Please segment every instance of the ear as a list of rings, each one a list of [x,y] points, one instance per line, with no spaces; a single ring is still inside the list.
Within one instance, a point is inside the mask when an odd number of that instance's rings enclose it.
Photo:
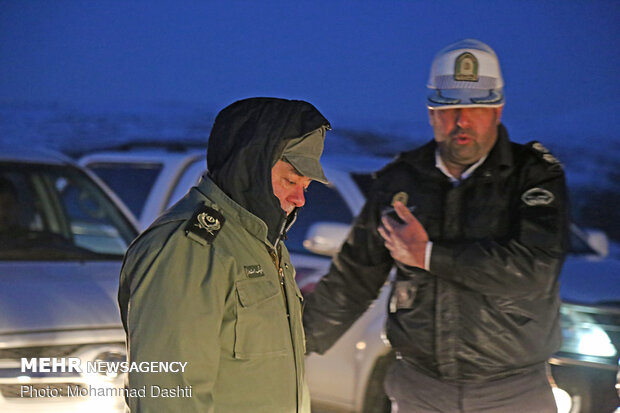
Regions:
[[[503,110],[503,106],[499,106],[501,107],[496,108],[496,124],[499,125],[501,121],[501,118]]]
[[[429,122],[430,126],[433,126],[434,122],[433,110],[431,109],[427,109],[428,111]]]

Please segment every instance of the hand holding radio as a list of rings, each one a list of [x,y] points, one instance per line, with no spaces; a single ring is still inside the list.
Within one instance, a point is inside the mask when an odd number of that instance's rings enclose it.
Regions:
[[[412,208],[408,208],[399,200],[394,203],[394,211],[397,215],[399,220],[393,218],[388,215],[391,211],[383,212],[381,220],[383,225],[377,229],[384,239],[384,244],[391,254],[394,259],[406,265],[424,268],[426,247],[429,240],[428,235],[422,224],[418,220],[412,213]]]

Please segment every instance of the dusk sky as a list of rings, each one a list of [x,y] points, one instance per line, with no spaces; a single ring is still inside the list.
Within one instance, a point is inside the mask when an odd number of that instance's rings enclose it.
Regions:
[[[31,103],[59,103],[81,108],[139,110],[145,104],[166,103],[201,105],[215,112],[237,99],[258,95],[305,99],[316,105],[337,128],[342,125],[372,128],[412,123],[426,126],[425,89],[431,59],[442,46],[469,36],[489,43],[500,57],[505,80],[507,101],[504,118],[513,135],[547,134],[611,138],[619,129],[620,1],[545,1],[531,0],[509,1],[320,0],[308,1],[157,1],[0,0],[0,104]]]

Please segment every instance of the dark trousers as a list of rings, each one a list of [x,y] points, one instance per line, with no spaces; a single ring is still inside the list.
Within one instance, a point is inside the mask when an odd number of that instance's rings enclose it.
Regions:
[[[392,402],[392,413],[539,413],[558,413],[546,372],[546,366],[542,365],[534,371],[524,374],[481,384],[449,384],[422,374],[405,361],[398,358],[393,364],[387,374],[385,381],[386,392]]]

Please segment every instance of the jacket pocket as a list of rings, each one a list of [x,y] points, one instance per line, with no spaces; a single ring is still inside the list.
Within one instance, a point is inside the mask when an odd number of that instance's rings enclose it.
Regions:
[[[234,357],[238,359],[248,359],[260,357],[277,356],[286,354],[288,349],[290,340],[284,302],[280,288],[274,281],[263,279],[237,280],[236,285],[238,300],[235,330]]]
[[[519,300],[502,298],[495,298],[493,301],[493,305],[516,325],[523,326],[532,321],[536,320],[539,316],[536,310],[540,305],[535,300],[523,299]]]

